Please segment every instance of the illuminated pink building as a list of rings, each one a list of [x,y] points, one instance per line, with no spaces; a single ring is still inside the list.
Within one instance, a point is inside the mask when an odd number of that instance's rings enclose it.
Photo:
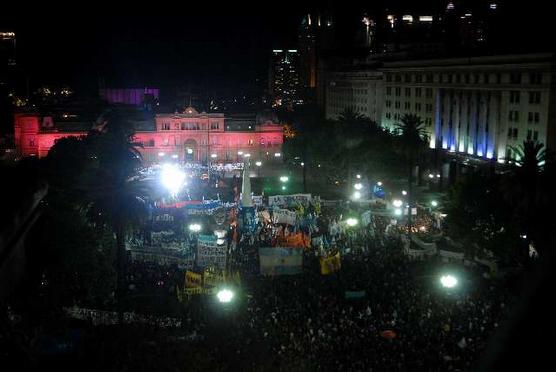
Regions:
[[[281,155],[281,149],[283,141],[283,130],[281,125],[268,121],[255,124],[253,130],[245,131],[225,131],[225,114],[213,113],[198,113],[193,107],[187,107],[182,114],[156,114],[154,121],[154,127],[147,130],[136,126],[135,141],[141,143],[143,147],[139,148],[145,162],[150,163],[173,159],[183,161],[205,163],[209,160],[214,163],[229,163],[237,161],[248,153],[252,160],[263,159],[279,159]],[[31,156],[44,157],[58,139],[70,136],[85,136],[87,131],[82,128],[78,130],[72,130],[69,125],[55,124],[52,118],[48,116],[42,116],[36,113],[17,113],[14,122],[16,147],[20,156]]]

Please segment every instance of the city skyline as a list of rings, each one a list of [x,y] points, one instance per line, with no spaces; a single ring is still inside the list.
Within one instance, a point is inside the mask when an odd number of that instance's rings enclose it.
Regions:
[[[0,29],[13,30],[17,33],[18,51],[18,63],[34,83],[60,82],[96,90],[100,78],[113,87],[201,85],[209,91],[253,85],[264,88],[269,56],[273,48],[297,48],[297,36],[302,18],[309,12],[331,10],[340,31],[337,36],[343,46],[361,27],[363,14],[389,11],[426,12],[431,13],[443,11],[448,1],[432,0],[416,6],[408,1],[384,1],[369,5],[361,1],[356,1],[347,6],[332,1],[322,5],[317,2],[306,3],[291,10],[287,1],[273,8],[239,6],[231,9],[220,8],[212,11],[195,8],[183,14],[178,12],[171,16],[158,14],[142,15],[135,14],[98,16],[94,13],[79,18],[64,15],[32,16],[23,13],[3,14],[0,18]],[[528,16],[537,9],[532,5],[524,9],[518,9],[508,2],[497,1],[500,11],[508,13],[506,23],[512,25],[507,36],[508,42],[520,44],[515,35],[540,35],[546,27],[544,15]],[[540,41],[535,38],[528,43],[532,47]],[[482,2],[466,1],[471,5]],[[459,10],[461,2],[454,2]],[[494,1],[483,1],[485,5]]]

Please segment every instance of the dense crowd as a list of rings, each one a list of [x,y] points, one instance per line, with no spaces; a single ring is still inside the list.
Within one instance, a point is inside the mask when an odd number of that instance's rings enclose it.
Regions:
[[[72,355],[76,362],[105,370],[254,370],[437,371],[470,371],[474,369],[489,339],[507,315],[515,300],[509,289],[497,281],[485,279],[478,268],[460,268],[461,285],[450,291],[438,286],[438,275],[444,267],[442,262],[432,260],[419,262],[410,261],[403,253],[398,229],[389,217],[373,216],[367,224],[354,229],[340,226],[341,214],[324,211],[311,231],[326,242],[325,250],[341,251],[341,270],[331,275],[320,275],[317,249],[306,249],[302,275],[280,277],[261,277],[257,272],[257,247],[269,244],[268,227],[260,226],[256,235],[240,239],[237,250],[243,259],[236,262],[242,273],[242,284],[232,305],[217,304],[212,298],[195,297],[180,306],[175,297],[175,287],[183,283],[183,269],[147,263],[134,263],[127,268],[128,295],[155,295],[167,308],[169,297],[178,312],[171,315],[181,319],[179,328],[169,329],[151,325],[132,324],[120,329],[95,325],[90,322],[81,331]],[[353,299],[345,292],[358,293]]]

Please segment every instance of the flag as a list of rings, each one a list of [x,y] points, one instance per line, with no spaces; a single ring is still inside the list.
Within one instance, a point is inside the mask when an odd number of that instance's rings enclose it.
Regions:
[[[302,273],[303,251],[296,248],[275,247],[259,248],[260,268],[261,275],[292,275]]]
[[[336,254],[328,257],[320,257],[320,265],[321,273],[322,275],[326,275],[339,271],[341,268],[341,261],[340,254],[338,251]]]

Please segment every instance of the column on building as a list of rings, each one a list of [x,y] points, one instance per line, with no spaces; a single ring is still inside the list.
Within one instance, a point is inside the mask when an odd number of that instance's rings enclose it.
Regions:
[[[460,135],[461,133],[460,141],[458,145],[458,151],[463,152],[467,152],[469,148],[470,144],[469,137],[469,91],[465,90],[461,90],[459,95],[461,103],[461,107],[460,108],[461,112],[460,116],[461,118],[461,122]]]
[[[488,124],[488,99],[489,91],[484,90],[480,92],[479,101],[479,116],[478,120],[479,124],[479,128],[477,142],[477,148],[476,152],[477,156],[482,157],[486,156],[486,128]]]
[[[469,106],[470,104],[469,117],[469,125],[470,129],[469,134],[468,154],[475,154],[477,149],[478,132],[478,128],[479,98],[479,93],[476,89],[471,91]]]
[[[442,114],[441,127],[442,149],[448,149],[450,144],[449,142],[450,138],[450,131],[449,124],[450,126],[451,106],[451,93],[449,90],[443,89],[442,106]]]
[[[453,114],[452,126],[454,134],[454,145],[457,150],[462,152],[461,146],[463,146],[464,140],[464,134],[462,118],[461,113],[462,113],[461,90],[453,90],[453,98],[452,102]]]
[[[490,94],[488,116],[488,130],[486,134],[486,157],[490,159],[497,156],[496,151],[496,139],[500,137],[496,135],[499,129],[500,107],[500,101],[501,99],[499,91],[491,91]]]

